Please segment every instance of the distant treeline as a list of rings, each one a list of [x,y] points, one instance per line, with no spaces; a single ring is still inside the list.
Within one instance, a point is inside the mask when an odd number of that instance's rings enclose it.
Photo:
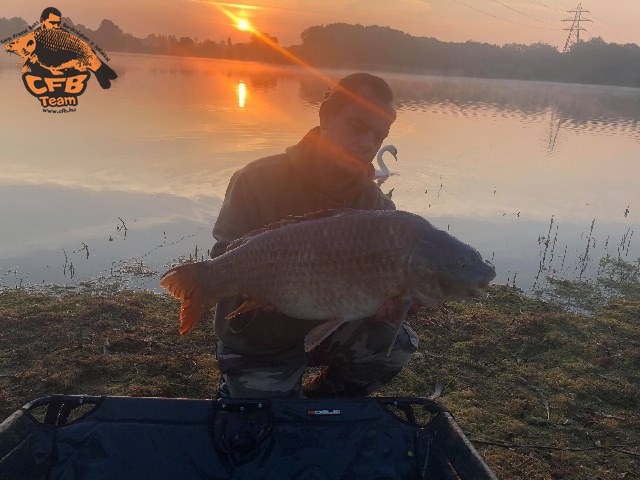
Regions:
[[[470,41],[462,43],[440,41],[434,38],[414,37],[400,31],[386,27],[339,24],[309,27],[302,34],[302,45],[290,47],[291,51],[314,65],[351,68],[368,68],[419,71],[442,74],[480,77],[601,84],[640,87],[640,47],[635,44],[622,45],[604,42],[600,37],[574,45],[568,53],[560,53],[556,47],[540,43],[530,45],[510,44],[500,46]]]
[[[636,44],[607,43],[599,37],[575,45],[566,53],[561,53],[555,46],[539,43],[530,45],[512,44],[501,46],[476,42],[443,42],[433,38],[415,37],[389,27],[353,25],[338,23],[324,26],[312,26],[301,34],[302,44],[286,47],[288,51],[305,62],[321,67],[397,71],[496,78],[551,81],[640,87],[640,47]],[[96,31],[81,25],[76,25],[67,17],[62,21],[82,32],[108,52],[113,51],[260,61],[286,64],[291,62],[286,56],[267,46],[254,35],[248,43],[232,43],[230,39],[218,42],[166,35],[151,34],[144,38],[138,38],[126,33],[110,20],[103,20]],[[0,38],[6,38],[26,27],[26,22],[22,18],[0,19]],[[273,43],[279,43],[277,38],[268,36]]]

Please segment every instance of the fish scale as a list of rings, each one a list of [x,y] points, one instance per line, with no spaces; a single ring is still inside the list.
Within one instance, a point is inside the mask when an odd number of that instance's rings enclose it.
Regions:
[[[61,49],[74,51],[76,53],[82,53],[88,50],[85,42],[74,35],[62,29],[40,29],[35,32],[35,39],[46,47],[53,50],[59,50]]]
[[[102,63],[95,53],[85,41],[67,31],[60,29],[41,29],[35,31],[34,35],[37,43],[38,49],[45,49],[54,52],[59,55],[65,53],[71,58],[77,59],[79,64],[88,67],[93,70],[99,68],[100,64]]]
[[[236,266],[241,273],[250,268],[255,271],[252,275],[240,274],[236,280],[238,290],[249,292],[257,298],[268,300],[296,318],[311,319],[340,317],[349,320],[362,317],[363,309],[368,311],[377,308],[382,291],[392,296],[401,293],[395,280],[400,276],[402,265],[409,251],[407,238],[402,239],[385,235],[383,222],[367,222],[368,218],[360,218],[355,223],[346,215],[294,224],[279,228],[251,240],[255,245],[244,244],[247,248],[236,252],[232,251],[225,261]],[[402,240],[406,248],[397,249],[397,243]],[[373,275],[378,281],[369,283],[366,279]],[[371,245],[371,238],[377,238],[375,245]],[[284,244],[289,248],[276,248]]]
[[[223,298],[247,293],[252,299],[229,316],[268,304],[290,317],[325,322],[309,332],[304,342],[307,351],[313,348],[345,322],[373,316],[389,298],[400,297],[405,305],[409,302],[431,305],[448,299],[479,295],[495,276],[495,270],[476,250],[447,233],[434,227],[425,219],[410,212],[343,210],[319,213],[270,226],[251,233],[231,244],[226,253],[217,258],[178,266],[164,274],[159,284],[181,301],[180,332],[185,333],[195,326],[213,305]]]

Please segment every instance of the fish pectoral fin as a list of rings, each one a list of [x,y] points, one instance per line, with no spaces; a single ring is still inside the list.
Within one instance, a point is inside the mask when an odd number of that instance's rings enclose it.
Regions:
[[[401,304],[401,309],[395,323],[396,326],[393,338],[389,347],[386,353],[386,357],[389,357],[392,351],[394,346],[400,330],[407,317],[408,313],[411,308],[413,304],[413,298],[410,296],[403,296],[400,298]]]
[[[227,321],[241,314],[261,308],[269,305],[267,302],[253,298],[248,298],[237,308],[224,317]]]
[[[305,337],[304,342],[304,346],[305,352],[309,352],[339,328],[341,325],[348,321],[341,318],[329,320],[312,329]]]

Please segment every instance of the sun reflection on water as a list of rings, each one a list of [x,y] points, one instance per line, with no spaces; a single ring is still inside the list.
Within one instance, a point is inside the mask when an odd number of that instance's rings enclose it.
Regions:
[[[245,108],[247,90],[246,85],[244,81],[240,81],[237,87],[238,101],[238,107],[240,108]]]

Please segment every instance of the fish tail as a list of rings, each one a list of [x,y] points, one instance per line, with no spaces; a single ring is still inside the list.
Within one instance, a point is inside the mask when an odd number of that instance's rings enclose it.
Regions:
[[[95,72],[95,75],[98,82],[103,89],[108,89],[111,85],[111,80],[114,80],[118,78],[118,76],[114,70],[105,63],[103,61],[102,64]]]
[[[180,334],[185,334],[197,325],[217,301],[203,290],[200,268],[199,264],[195,263],[179,265],[167,272],[160,280],[160,285],[164,288],[174,297],[181,301],[180,316],[180,326],[179,330]]]

